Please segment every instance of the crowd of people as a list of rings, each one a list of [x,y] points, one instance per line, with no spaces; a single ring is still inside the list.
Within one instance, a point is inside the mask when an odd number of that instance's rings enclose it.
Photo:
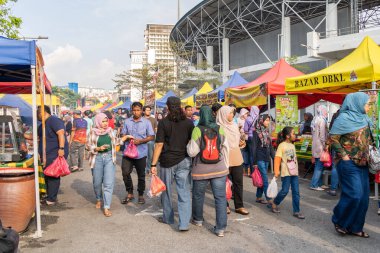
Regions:
[[[133,181],[131,175],[134,167],[137,174],[137,204],[145,204],[144,195],[146,191],[146,174],[158,175],[167,188],[160,197],[164,215],[158,221],[168,224],[174,224],[173,195],[173,182],[175,182],[178,201],[179,231],[188,231],[190,223],[201,227],[204,221],[203,210],[206,188],[210,184],[215,203],[216,218],[214,231],[217,236],[223,237],[227,226],[227,217],[231,210],[226,194],[226,181],[232,180],[233,203],[235,212],[242,215],[248,215],[249,211],[244,207],[243,188],[243,175],[259,170],[263,183],[256,191],[256,203],[266,205],[274,213],[280,213],[279,206],[291,188],[292,192],[293,216],[299,219],[305,219],[300,207],[299,174],[299,164],[294,143],[296,139],[295,128],[288,126],[278,133],[276,144],[272,140],[271,118],[269,114],[261,113],[259,107],[242,108],[239,113],[234,105],[222,105],[217,103],[211,106],[204,105],[196,112],[190,105],[182,109],[180,98],[168,97],[165,113],[152,115],[152,108],[135,101],[131,107],[131,112],[119,109],[116,114],[108,111],[92,113],[91,111],[82,112],[78,110],[73,112],[73,119],[67,114],[62,120],[51,114],[49,107],[45,106],[44,120],[38,107],[38,119],[45,121],[46,131],[46,157],[44,163],[45,168],[59,156],[64,156],[68,161],[72,172],[83,171],[83,160],[88,159],[92,173],[96,208],[101,209],[106,217],[112,216],[111,206],[117,168],[116,159],[118,151],[122,152],[121,170],[126,192],[121,204],[127,204],[135,199]],[[300,133],[312,135],[312,161],[315,165],[309,189],[323,192],[322,175],[324,164],[320,160],[321,153],[326,151],[333,155],[330,195],[336,196],[338,183],[341,191],[339,203],[334,209],[333,221],[337,234],[350,234],[366,238],[370,236],[363,231],[364,222],[369,203],[369,188],[368,167],[371,120],[367,117],[369,97],[364,93],[358,92],[347,95],[342,107],[334,117],[334,121],[327,128],[327,108],[322,105],[318,106],[316,115],[306,114]],[[56,205],[60,179],[46,176],[47,195],[43,203],[49,205]],[[282,185],[275,198],[268,197],[268,167],[273,163],[275,180],[281,179]],[[42,137],[41,126],[38,134]],[[40,154],[43,148],[40,141]]]

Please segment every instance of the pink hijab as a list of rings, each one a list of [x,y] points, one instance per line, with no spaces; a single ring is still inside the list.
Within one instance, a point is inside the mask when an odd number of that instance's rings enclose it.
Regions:
[[[101,125],[102,125],[102,121],[106,118],[108,119],[107,115],[103,113],[100,113],[95,116],[95,128],[94,126],[93,130],[97,136],[102,135],[109,134],[112,130],[111,126],[106,129],[103,129]]]

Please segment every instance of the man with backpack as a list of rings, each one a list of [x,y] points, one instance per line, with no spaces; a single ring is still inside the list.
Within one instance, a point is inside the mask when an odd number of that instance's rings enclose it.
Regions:
[[[187,153],[186,147],[190,139],[194,127],[192,121],[187,118],[182,108],[180,99],[176,97],[168,97],[167,104],[169,111],[168,116],[160,121],[158,125],[156,140],[151,167],[152,174],[157,174],[157,163],[159,160],[160,176],[161,180],[166,184],[166,191],[161,194],[161,201],[163,208],[162,223],[174,224],[174,212],[171,199],[172,191],[172,183],[174,178],[176,184],[178,199],[179,227],[180,231],[188,231],[191,215],[191,179],[190,175],[191,171],[191,160]]]
[[[190,142],[187,148],[188,153],[190,157],[194,157],[192,172],[193,184],[193,197],[192,201],[193,207],[193,224],[200,227],[203,225],[204,218],[203,215],[203,208],[206,188],[209,182],[214,196],[216,213],[216,225],[213,232],[219,237],[223,237],[227,224],[226,176],[229,174],[229,156],[228,147],[223,128],[216,124],[215,118],[212,113],[212,110],[209,106],[205,105],[200,108],[200,119],[197,127],[194,128]]]

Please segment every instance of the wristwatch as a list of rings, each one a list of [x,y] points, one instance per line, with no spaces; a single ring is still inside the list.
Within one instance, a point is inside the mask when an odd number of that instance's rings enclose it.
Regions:
[[[64,147],[59,147],[60,150],[64,150]]]
[[[151,167],[156,167],[156,165],[155,164],[151,164]]]

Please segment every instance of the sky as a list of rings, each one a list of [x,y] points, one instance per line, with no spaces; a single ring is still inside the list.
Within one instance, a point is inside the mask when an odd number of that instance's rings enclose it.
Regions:
[[[41,47],[45,62],[45,71],[52,84],[61,86],[71,82],[78,82],[80,87],[86,87],[90,86],[98,88],[113,89],[115,84],[112,80],[116,74],[128,69],[130,63],[129,50],[144,50],[144,30],[147,23],[175,24],[177,20],[177,0],[19,0],[15,3],[11,4],[12,14],[21,18],[23,22],[20,32],[20,37],[30,37],[47,36],[48,40],[39,40],[37,44]],[[183,15],[202,0],[181,0],[181,15]]]

